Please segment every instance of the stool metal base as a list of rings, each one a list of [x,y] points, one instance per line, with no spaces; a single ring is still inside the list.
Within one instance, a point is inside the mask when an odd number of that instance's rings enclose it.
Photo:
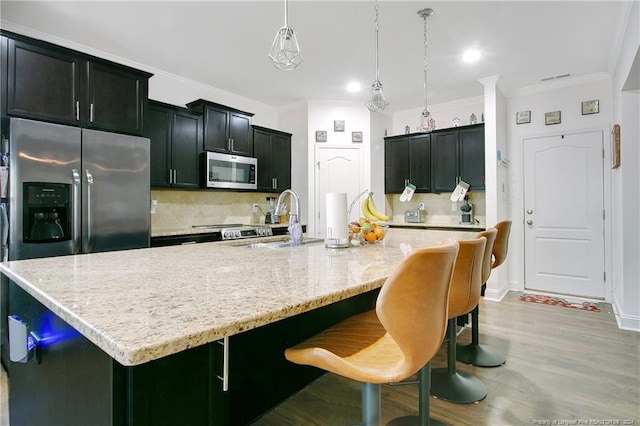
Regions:
[[[470,343],[468,344],[458,344],[456,350],[456,359],[461,362],[479,367],[497,367],[503,365],[506,361],[506,357],[500,352],[491,347],[479,344]]]
[[[485,398],[487,394],[487,390],[484,384],[474,376],[463,372],[456,371],[452,373],[446,368],[442,369],[434,369],[432,372],[432,379],[431,394],[436,397],[443,400],[456,403],[470,403],[477,402]]]
[[[456,345],[456,360],[466,364],[469,364],[480,367],[496,367],[506,363],[506,357],[496,349],[483,345],[479,344],[479,306],[477,306],[471,311],[472,327],[472,343],[463,345],[460,344]]]

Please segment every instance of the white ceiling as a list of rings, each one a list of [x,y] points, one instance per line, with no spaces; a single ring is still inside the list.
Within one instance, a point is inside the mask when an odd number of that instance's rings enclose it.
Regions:
[[[295,71],[284,72],[276,69],[266,56],[277,29],[284,24],[284,1],[119,1],[115,2],[15,1],[1,0],[0,9],[2,28],[42,38],[92,53],[99,52],[131,62],[149,71],[161,70],[277,107],[303,100],[367,100],[368,90],[355,94],[345,92],[346,82],[360,80],[367,89],[375,78],[374,21],[374,1],[313,1],[293,0],[289,1],[289,23],[297,35],[305,60]],[[543,78],[571,74],[571,78],[613,71],[630,1],[408,1],[380,0],[380,78],[390,105],[385,112],[421,107],[423,103],[423,20],[416,14],[419,9],[430,6],[436,12],[428,20],[429,104],[438,103],[483,95],[480,79],[499,75],[507,92],[539,84]],[[472,47],[481,49],[484,57],[476,64],[463,64],[460,58],[463,50]]]

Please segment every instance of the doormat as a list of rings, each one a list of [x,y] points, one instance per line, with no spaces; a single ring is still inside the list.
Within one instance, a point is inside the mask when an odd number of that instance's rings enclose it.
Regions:
[[[522,293],[520,297],[521,301],[538,303],[548,305],[560,306],[570,308],[599,312],[600,308],[598,302],[578,301],[571,302],[566,299],[559,297],[555,297],[544,295]]]

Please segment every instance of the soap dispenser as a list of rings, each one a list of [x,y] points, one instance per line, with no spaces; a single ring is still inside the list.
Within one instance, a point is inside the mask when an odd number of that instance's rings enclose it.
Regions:
[[[297,246],[301,245],[302,239],[302,233],[303,235],[302,227],[298,220],[297,214],[291,214],[291,222],[288,228],[289,233],[291,238],[291,246]]]

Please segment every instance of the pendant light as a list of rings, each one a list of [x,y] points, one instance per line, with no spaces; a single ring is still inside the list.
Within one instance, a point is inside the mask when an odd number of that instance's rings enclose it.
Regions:
[[[279,29],[276,34],[268,55],[278,69],[286,71],[295,69],[303,60],[296,36],[293,29],[288,24],[288,2],[285,0],[285,21],[284,26]]]
[[[427,132],[433,130],[432,123],[432,117],[427,107],[427,18],[435,12],[430,8],[425,8],[418,11],[417,14],[424,20],[424,84],[425,104],[424,109],[421,114],[417,128],[418,131]]]
[[[372,85],[372,92],[371,99],[365,102],[366,107],[372,112],[381,111],[388,105],[382,89],[382,85],[379,79],[378,43],[379,24],[378,21],[378,1],[376,0],[375,3],[375,54],[376,78]]]

